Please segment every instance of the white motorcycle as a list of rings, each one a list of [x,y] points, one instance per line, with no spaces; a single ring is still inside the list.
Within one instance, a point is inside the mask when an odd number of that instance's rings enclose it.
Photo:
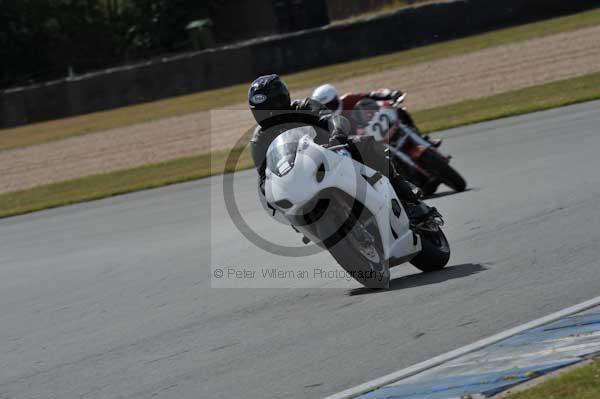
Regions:
[[[390,275],[389,268],[409,261],[420,270],[429,272],[442,269],[448,262],[450,255],[449,244],[440,227],[444,223],[438,218],[412,229],[405,211],[388,179],[380,173],[352,159],[345,145],[326,148],[314,142],[317,132],[313,127],[306,126],[289,130],[279,136],[271,143],[267,153],[267,162],[265,186],[265,199],[273,210],[281,213],[286,221],[309,240],[328,250],[339,264],[355,279],[365,286],[371,288],[389,288]]]

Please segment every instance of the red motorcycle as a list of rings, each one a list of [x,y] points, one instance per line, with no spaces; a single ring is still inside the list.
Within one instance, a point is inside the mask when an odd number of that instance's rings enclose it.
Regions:
[[[412,183],[419,187],[425,196],[433,195],[441,183],[458,192],[464,191],[467,185],[465,180],[449,163],[451,156],[444,155],[437,149],[442,142],[435,142],[427,137],[420,134],[410,115],[402,105],[406,94],[404,94],[394,102],[387,101],[361,100],[352,112],[358,126],[357,133],[371,135],[388,147],[391,158],[401,173]]]

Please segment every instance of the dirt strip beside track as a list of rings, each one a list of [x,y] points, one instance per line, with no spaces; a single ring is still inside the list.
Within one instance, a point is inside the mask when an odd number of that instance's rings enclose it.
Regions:
[[[223,111],[203,112],[149,122],[23,148],[0,152],[0,192],[9,192],[98,173],[113,171],[231,147],[252,126],[252,119],[244,104],[236,104]],[[600,71],[600,26],[497,47],[428,63],[395,69],[371,75],[335,83],[341,91],[365,91],[380,87],[399,88],[409,92],[408,105],[411,110],[424,109],[474,98],[479,98],[503,92]],[[297,98],[308,95],[311,89],[293,93]]]

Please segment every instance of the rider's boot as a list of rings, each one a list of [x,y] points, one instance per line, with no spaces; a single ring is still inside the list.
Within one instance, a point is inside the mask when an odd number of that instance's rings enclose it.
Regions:
[[[426,205],[412,189],[410,184],[402,177],[396,173],[391,176],[390,181],[399,198],[405,207],[408,217],[412,225],[418,225],[430,219],[430,218],[440,216],[436,209],[436,208]]]
[[[429,135],[425,135],[424,137],[428,142],[432,144],[433,147],[438,148],[442,144],[442,140],[440,139],[432,139]]]

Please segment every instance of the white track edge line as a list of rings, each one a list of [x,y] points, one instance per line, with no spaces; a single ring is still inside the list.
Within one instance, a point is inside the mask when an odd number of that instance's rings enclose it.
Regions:
[[[387,385],[415,375],[432,368],[508,338],[515,335],[530,329],[536,328],[563,318],[589,309],[600,305],[600,296],[521,325],[446,353],[409,367],[375,379],[327,397],[326,399],[349,399],[369,392]]]

